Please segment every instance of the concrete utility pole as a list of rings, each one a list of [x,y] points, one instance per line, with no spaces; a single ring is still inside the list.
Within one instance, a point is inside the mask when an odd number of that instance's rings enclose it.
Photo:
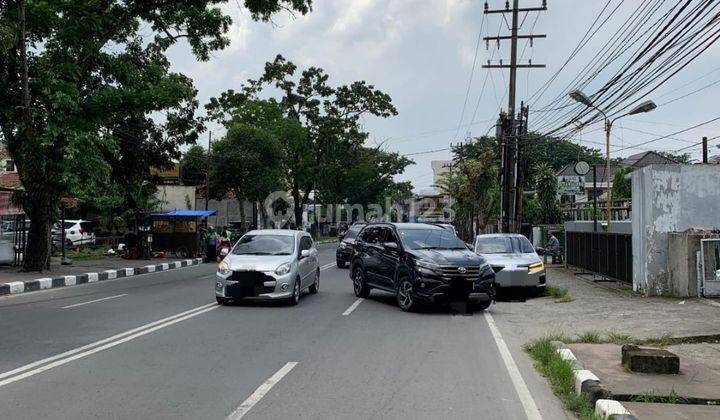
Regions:
[[[703,136],[702,141],[702,163],[707,165],[708,161],[708,138]]]
[[[206,160],[206,169],[205,192],[205,210],[208,211],[209,201],[209,186],[210,180],[211,160],[211,153],[212,135],[212,131],[209,131],[208,150]]]
[[[518,178],[523,178],[522,174],[518,177],[518,161],[522,159],[518,154],[518,138],[522,129],[516,122],[516,115],[515,111],[517,68],[544,68],[546,65],[534,64],[529,60],[527,64],[517,64],[517,39],[528,39],[531,44],[535,38],[545,38],[547,35],[518,35],[519,25],[518,26],[519,14],[547,10],[547,1],[543,0],[541,7],[519,8],[519,0],[513,0],[513,6],[511,10],[509,0],[505,4],[505,9],[490,10],[486,1],[484,8],[484,14],[501,14],[512,13],[511,35],[505,36],[484,37],[488,49],[490,40],[496,41],[499,49],[500,40],[511,40],[511,50],[510,65],[503,64],[501,59],[498,65],[489,63],[482,68],[506,68],[510,69],[507,120],[501,116],[502,125],[501,148],[502,163],[501,232],[510,232],[519,230],[517,215],[517,200],[518,189],[522,195],[522,185],[518,185]]]

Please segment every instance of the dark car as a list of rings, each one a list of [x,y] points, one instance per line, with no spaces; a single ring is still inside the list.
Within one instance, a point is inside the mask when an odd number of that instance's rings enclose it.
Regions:
[[[355,223],[346,231],[336,250],[336,263],[338,268],[344,268],[352,259],[354,251],[354,247],[358,234],[367,223]]]
[[[366,226],[361,232],[355,244],[355,252],[351,266],[351,276],[355,293],[359,297],[367,297],[372,287],[395,293],[398,304],[403,311],[414,310],[420,302],[443,303],[455,301],[463,301],[473,304],[480,310],[488,308],[495,298],[495,273],[483,258],[469,250],[464,242],[451,232],[439,226],[416,223],[374,223]]]

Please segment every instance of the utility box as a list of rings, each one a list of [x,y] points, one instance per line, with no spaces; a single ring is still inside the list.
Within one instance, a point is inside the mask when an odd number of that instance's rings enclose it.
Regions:
[[[720,234],[711,230],[699,229],[689,229],[683,232],[672,232],[668,234],[668,284],[670,294],[675,297],[698,297],[702,289],[702,280],[698,274],[699,258],[701,247],[701,243],[703,239],[716,239],[720,238]]]

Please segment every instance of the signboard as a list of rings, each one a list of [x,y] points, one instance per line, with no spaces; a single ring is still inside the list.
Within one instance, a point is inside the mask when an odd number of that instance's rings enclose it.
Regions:
[[[585,179],[584,176],[573,175],[569,176],[557,176],[558,186],[558,191],[560,195],[570,195],[583,194],[584,190]]]

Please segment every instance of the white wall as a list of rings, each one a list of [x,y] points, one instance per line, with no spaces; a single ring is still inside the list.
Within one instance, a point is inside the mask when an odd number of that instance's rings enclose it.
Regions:
[[[158,189],[155,195],[159,202],[157,210],[163,212],[171,211],[176,209],[187,210],[194,210],[195,208],[196,196],[196,186],[158,185],[157,188]]]
[[[668,232],[682,232],[690,228],[720,229],[720,165],[682,165],[658,164],[635,170],[632,174],[633,281],[634,290],[649,295],[665,295],[671,293],[668,269]]]

